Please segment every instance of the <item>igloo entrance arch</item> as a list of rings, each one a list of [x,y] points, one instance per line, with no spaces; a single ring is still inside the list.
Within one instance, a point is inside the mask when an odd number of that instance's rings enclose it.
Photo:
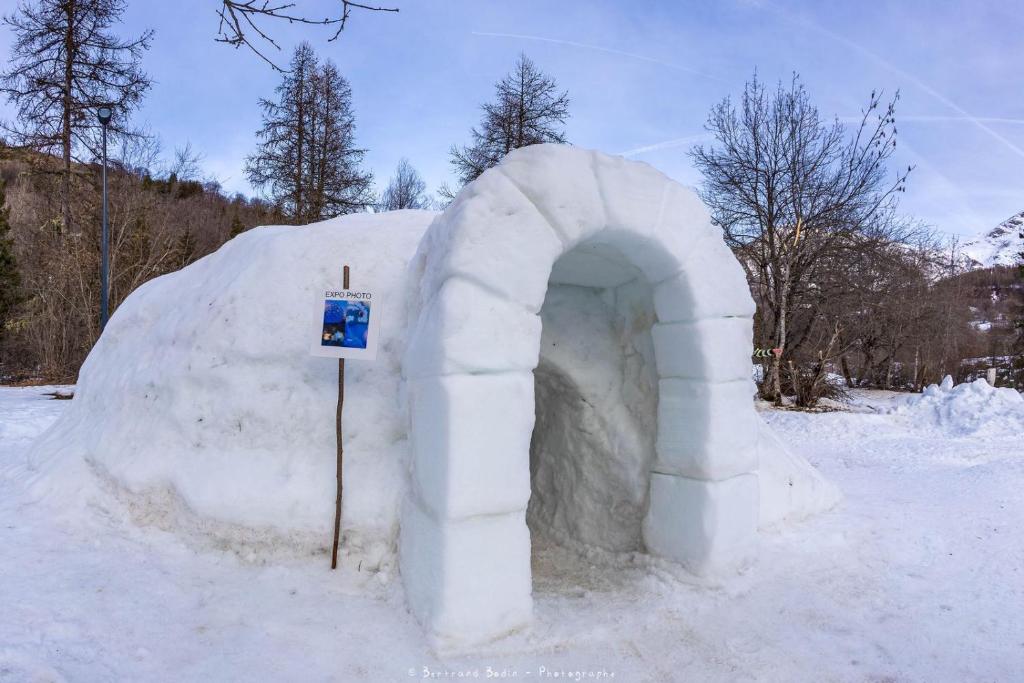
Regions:
[[[426,233],[413,263],[409,342],[403,364],[411,422],[412,486],[401,517],[400,562],[410,608],[433,633],[450,639],[479,641],[529,623],[532,613],[529,530],[525,518],[531,495],[530,450],[535,424],[535,369],[544,383],[559,380],[542,353],[542,308],[553,289],[578,288],[605,302],[624,320],[650,336],[651,381],[657,381],[652,452],[646,462],[640,501],[634,501],[644,550],[703,573],[740,564],[752,552],[758,520],[757,419],[751,402],[750,358],[753,305],[740,268],[713,226],[696,195],[645,165],[565,146],[542,146],[519,149],[468,187]]]
[[[530,448],[531,495],[527,511],[535,562],[533,567],[553,568],[552,562],[537,556],[538,539],[570,547],[593,547],[616,552],[643,550],[641,523],[647,508],[650,475],[655,455],[658,384],[651,330],[654,320],[651,288],[639,270],[616,249],[599,243],[584,242],[559,258],[553,266],[545,299],[540,311],[542,330],[538,364],[534,371],[535,423]]]

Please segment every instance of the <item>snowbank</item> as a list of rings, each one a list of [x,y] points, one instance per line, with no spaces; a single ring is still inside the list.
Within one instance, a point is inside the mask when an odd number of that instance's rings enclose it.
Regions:
[[[905,416],[913,422],[929,428],[938,427],[952,436],[1003,436],[1024,435],[1024,397],[1013,389],[992,387],[984,378],[954,386],[952,378],[947,376],[941,384],[930,385],[919,395],[908,398],[905,403],[893,409],[896,414]]]
[[[838,488],[826,479],[802,457],[790,451],[767,423],[760,419],[758,431],[760,466],[759,470],[760,494],[759,525],[762,529],[788,522],[795,522],[832,508],[839,503],[842,497]]]
[[[384,317],[377,362],[348,362],[345,410],[345,477],[351,483],[344,496],[345,554],[371,569],[390,555],[398,530],[398,510],[405,486],[407,428],[400,402],[399,346],[405,330],[405,267],[435,213],[405,210],[381,215],[353,215],[304,227],[276,226],[249,230],[189,267],[146,283],[119,308],[81,370],[77,394],[63,418],[35,444],[28,457],[38,472],[33,489],[38,496],[60,501],[95,500],[105,490],[128,503],[136,520],[201,536],[213,536],[219,544],[267,552],[285,544],[291,554],[309,554],[330,541],[333,520],[337,366],[335,360],[310,356],[308,334],[314,294],[321,286],[340,283],[342,264],[350,265],[353,286],[374,288]],[[84,462],[97,478],[81,471]]]

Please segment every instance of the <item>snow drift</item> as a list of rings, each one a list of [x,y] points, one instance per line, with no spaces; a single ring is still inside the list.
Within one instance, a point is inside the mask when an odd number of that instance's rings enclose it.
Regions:
[[[955,385],[951,377],[947,376],[942,383],[929,385],[920,395],[909,397],[905,403],[894,409],[895,413],[906,416],[914,423],[929,427],[939,427],[951,436],[1005,436],[1024,435],[1024,397],[1014,389],[993,387],[984,379],[978,379],[972,382]]]
[[[619,552],[653,551],[701,572],[735,566],[752,557],[755,528],[805,516],[834,504],[838,494],[802,458],[786,452],[753,410],[749,360],[752,305],[741,271],[694,194],[647,166],[565,146],[520,149],[465,189],[443,215],[408,211],[344,217],[301,228],[277,226],[250,230],[192,266],[144,284],[118,309],[82,369],[76,397],[59,421],[32,446],[27,463],[38,498],[128,510],[135,519],[262,558],[319,552],[330,542],[334,502],[336,363],[308,355],[309,303],[323,284],[339,283],[342,264],[351,266],[352,286],[375,290],[374,315],[382,315],[380,352],[375,363],[349,362],[346,374],[345,433],[344,562],[387,579],[402,539],[402,571],[410,606],[429,630],[455,641],[477,641],[526,624],[530,615],[529,523],[583,545]],[[485,611],[472,607],[501,596],[502,607]]]

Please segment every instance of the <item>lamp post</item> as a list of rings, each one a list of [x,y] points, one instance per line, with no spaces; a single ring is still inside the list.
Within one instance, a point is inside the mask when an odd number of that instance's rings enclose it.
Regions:
[[[108,298],[109,286],[109,238],[108,215],[107,176],[107,127],[112,117],[112,109],[108,106],[102,106],[97,109],[97,118],[102,127],[102,220],[101,243],[101,278],[100,329],[102,333],[109,318],[109,302]]]

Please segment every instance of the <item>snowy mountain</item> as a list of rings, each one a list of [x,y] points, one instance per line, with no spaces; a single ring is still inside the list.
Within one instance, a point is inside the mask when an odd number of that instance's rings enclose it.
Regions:
[[[985,268],[996,266],[1008,266],[1016,264],[1024,247],[1024,239],[1020,236],[1024,234],[1024,210],[1002,223],[987,233],[979,236],[963,244],[963,252],[970,260],[973,267]]]

